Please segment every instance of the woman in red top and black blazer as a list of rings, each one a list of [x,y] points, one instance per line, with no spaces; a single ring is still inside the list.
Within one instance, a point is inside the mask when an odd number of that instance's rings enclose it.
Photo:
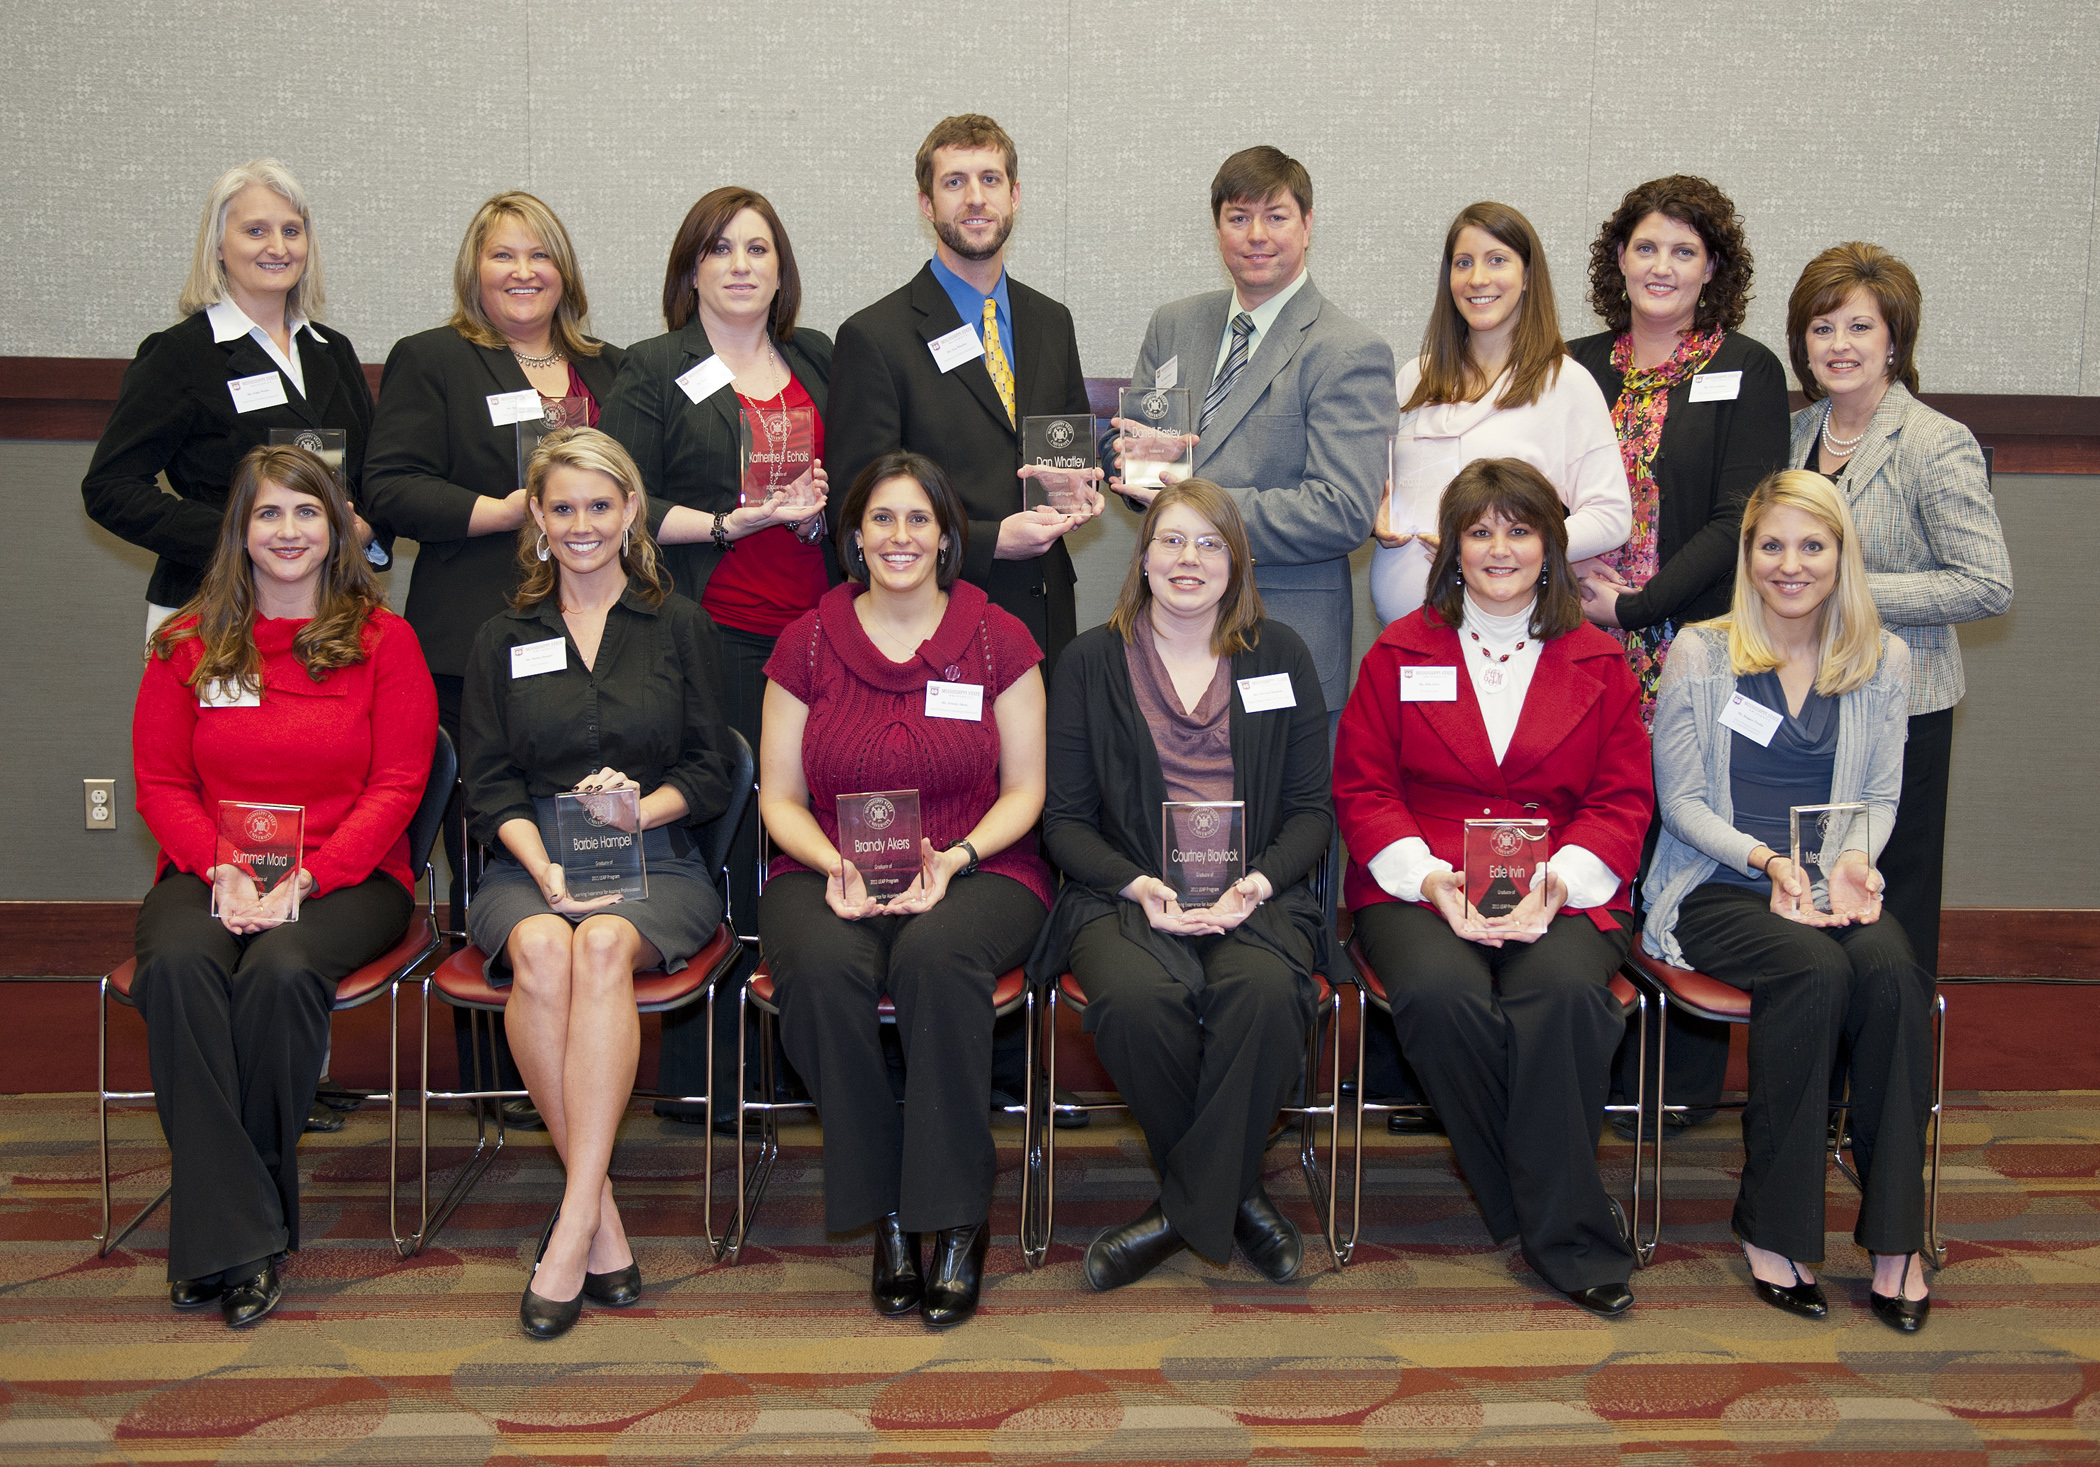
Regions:
[[[389,610],[358,546],[352,513],[333,474],[314,455],[294,447],[254,448],[236,468],[218,547],[200,591],[152,637],[133,722],[139,811],[161,847],[157,881],[140,907],[132,996],[147,1022],[154,1097],[171,1152],[172,1205],[167,1269],[175,1308],[218,1303],[232,1327],[254,1324],[278,1303],[276,1258],[299,1245],[297,1143],[323,1067],[335,983],[400,939],[413,908],[407,829],[427,782],[436,730],[435,698],[414,632]],[[235,864],[218,865],[221,800],[304,806],[302,854],[295,872],[262,895]]]
[[[1388,992],[1401,1049],[1424,1082],[1494,1237],[1518,1236],[1531,1267],[1580,1306],[1608,1317],[1630,1308],[1631,1249],[1594,1161],[1613,1056],[1624,1026],[1607,984],[1628,950],[1632,920],[1629,892],[1654,804],[1648,740],[1639,716],[1638,689],[1617,642],[1582,621],[1578,590],[1565,555],[1564,511],[1550,482],[1520,459],[1472,462],[1444,491],[1428,604],[1389,626],[1366,656],[1340,724],[1334,790],[1342,832],[1353,857],[1344,888],[1360,948]],[[1464,821],[1473,817],[1547,818],[1554,852],[1546,874],[1507,918],[1481,919],[1465,892]]]

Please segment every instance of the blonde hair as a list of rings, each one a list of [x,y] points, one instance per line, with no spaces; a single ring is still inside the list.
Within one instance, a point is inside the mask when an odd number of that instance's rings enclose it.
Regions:
[[[659,548],[648,530],[646,493],[639,470],[625,448],[608,434],[590,427],[561,428],[543,437],[528,463],[526,489],[529,502],[541,504],[549,473],[561,466],[596,472],[612,480],[620,490],[622,501],[637,501],[634,517],[620,555],[622,568],[652,606],[660,606],[671,589],[663,574]],[[518,560],[522,573],[520,583],[509,599],[514,608],[525,611],[555,594],[559,583],[558,567],[553,558],[541,559],[538,552],[540,529],[528,513],[518,535]]]
[[[587,297],[573,247],[561,221],[545,203],[529,193],[514,190],[496,194],[481,205],[466,230],[454,265],[455,310],[448,323],[470,342],[492,349],[504,349],[509,342],[489,319],[480,301],[480,258],[489,236],[501,219],[515,220],[548,251],[563,284],[551,329],[557,345],[570,356],[597,356],[603,346],[584,334],[588,319]]]
[[[1760,483],[1748,499],[1739,540],[1733,604],[1730,614],[1705,624],[1727,630],[1731,670],[1739,676],[1774,670],[1784,664],[1769,635],[1765,604],[1754,583],[1751,570],[1752,545],[1765,514],[1784,506],[1801,510],[1821,523],[1840,543],[1837,587],[1819,610],[1822,626],[1815,690],[1830,698],[1864,687],[1878,668],[1881,656],[1881,624],[1871,594],[1854,524],[1846,503],[1828,479],[1804,468],[1775,472]]]
[[[319,247],[303,190],[284,164],[275,158],[259,158],[227,170],[213,183],[202,213],[189,272],[178,298],[178,312],[185,319],[227,298],[230,287],[221,255],[227,213],[234,198],[245,188],[260,184],[277,194],[298,213],[307,238],[307,254],[302,273],[284,297],[287,321],[298,314],[319,321],[325,300]]]
[[[1216,483],[1195,477],[1173,483],[1156,495],[1141,522],[1135,554],[1108,624],[1120,634],[1127,645],[1134,645],[1138,618],[1145,615],[1153,597],[1144,562],[1164,512],[1177,504],[1186,506],[1216,529],[1229,550],[1229,584],[1217,607],[1211,642],[1213,655],[1231,657],[1257,646],[1264,608],[1254,581],[1254,564],[1242,516],[1232,498]]]

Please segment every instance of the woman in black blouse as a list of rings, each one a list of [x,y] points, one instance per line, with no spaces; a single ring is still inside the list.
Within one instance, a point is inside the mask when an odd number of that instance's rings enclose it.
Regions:
[[[531,460],[526,493],[533,531],[517,538],[525,575],[508,611],[489,620],[477,636],[467,675],[463,762],[473,836],[497,851],[472,902],[469,933],[489,958],[489,976],[515,975],[506,1020],[520,1071],[567,1169],[567,1185],[519,1311],[527,1333],[549,1339],[573,1325],[585,1296],[616,1307],[640,1298],[640,1280],[607,1180],[611,1149],[634,1082],[640,1036],[631,975],[657,966],[675,972],[710,939],[722,919],[722,898],[685,829],[717,818],[729,804],[732,763],[709,675],[716,658],[711,630],[697,605],[665,590],[637,470],[620,445],[596,430],[574,427],[548,435]],[[547,853],[556,794],[637,791],[647,879],[646,898],[574,899]]]

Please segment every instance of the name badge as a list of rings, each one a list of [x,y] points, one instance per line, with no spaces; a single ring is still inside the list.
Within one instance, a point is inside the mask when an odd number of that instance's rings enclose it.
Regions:
[[[221,680],[213,679],[201,684],[198,694],[199,709],[221,709],[260,706],[260,693],[243,690],[238,679]]]
[[[280,372],[273,370],[243,378],[229,380],[227,384],[236,412],[242,414],[289,402]]]
[[[1731,697],[1719,719],[1722,726],[1742,734],[1762,747],[1766,747],[1783,722],[1783,715],[1736,691]]]
[[[1457,698],[1457,668],[1448,666],[1415,666],[1400,669],[1400,698],[1402,703],[1415,702],[1455,702]]]
[[[521,391],[486,395],[492,426],[500,427],[522,422],[540,420],[544,414],[542,402],[537,390],[529,388]]]
[[[1700,373],[1692,377],[1688,401],[1694,403],[1713,401],[1736,400],[1739,396],[1742,371]]]
[[[984,686],[977,684],[935,681],[926,683],[925,717],[982,722]]]
[[[566,639],[558,637],[534,643],[515,645],[510,650],[512,678],[517,679],[563,670],[566,665]]]
[[[929,342],[929,350],[940,371],[944,374],[985,355],[983,343],[970,325],[966,324]]]
[[[1277,709],[1287,709],[1297,707],[1295,693],[1287,673],[1276,673],[1237,681],[1245,712],[1249,714]]]
[[[733,370],[716,354],[701,362],[675,379],[677,384],[693,404],[698,404],[732,381],[734,375]]]
[[[1178,384],[1178,355],[1168,359],[1157,371],[1155,377],[1155,388],[1162,390],[1172,388]]]

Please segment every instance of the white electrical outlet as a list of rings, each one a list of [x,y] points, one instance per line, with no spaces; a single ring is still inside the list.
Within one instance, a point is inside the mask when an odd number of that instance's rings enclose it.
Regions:
[[[116,827],[115,778],[85,778],[84,783],[84,829],[91,831],[113,831]]]

